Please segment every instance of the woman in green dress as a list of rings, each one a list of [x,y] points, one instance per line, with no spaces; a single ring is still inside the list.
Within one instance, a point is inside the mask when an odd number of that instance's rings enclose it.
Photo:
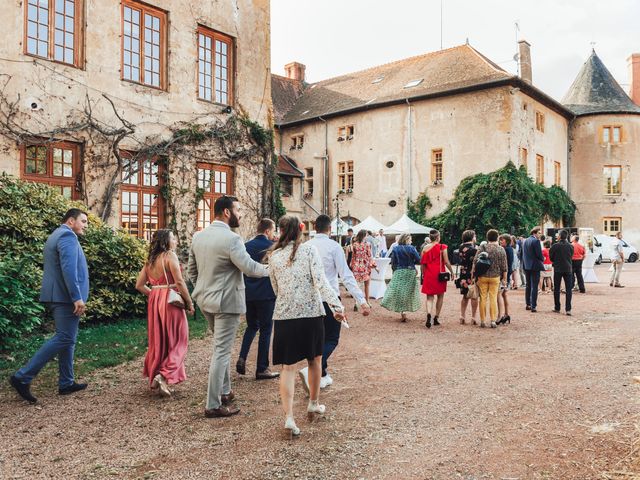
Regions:
[[[421,304],[420,291],[420,285],[415,265],[420,263],[420,256],[417,250],[411,243],[411,235],[407,233],[400,235],[398,243],[394,248],[390,255],[393,274],[392,279],[386,291],[383,299],[381,305],[388,310],[401,313],[401,321],[406,322],[407,318],[405,312],[414,312],[420,309]]]

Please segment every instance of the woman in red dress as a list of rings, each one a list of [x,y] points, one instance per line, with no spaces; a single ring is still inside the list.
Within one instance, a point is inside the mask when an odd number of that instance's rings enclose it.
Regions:
[[[371,246],[365,239],[367,232],[366,230],[360,230],[348,248],[352,255],[350,267],[357,282],[361,282],[364,283],[364,290],[365,298],[368,304],[370,279],[372,270],[377,268],[372,256]]]
[[[427,308],[427,319],[425,325],[429,329],[431,326],[432,313],[435,313],[433,317],[433,326],[441,325],[438,320],[443,303],[444,295],[448,282],[439,280],[439,274],[445,272],[445,267],[450,271],[450,280],[454,280],[453,270],[449,261],[447,251],[447,246],[440,243],[440,233],[436,230],[432,230],[429,236],[431,243],[426,246],[422,252],[421,267],[423,278],[422,293],[427,294],[426,310]],[[434,297],[437,297],[435,308],[434,312]]]
[[[175,251],[178,242],[170,229],[161,229],[155,233],[150,244],[148,260],[140,272],[136,284],[137,290],[148,296],[148,348],[144,361],[143,375],[149,379],[151,389],[159,392],[163,397],[172,395],[167,384],[177,384],[186,379],[186,375],[184,363],[187,350],[189,332],[186,314],[184,309],[168,303],[169,289],[176,289],[183,299],[185,307],[190,314],[194,314],[194,307],[181,272],[179,261]]]

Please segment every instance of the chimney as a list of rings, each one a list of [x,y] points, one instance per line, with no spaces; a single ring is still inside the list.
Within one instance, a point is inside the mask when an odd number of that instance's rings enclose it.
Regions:
[[[629,95],[634,103],[640,106],[640,53],[633,53],[628,59],[629,74],[630,84]]]
[[[305,69],[306,69],[305,65],[297,62],[293,62],[286,65],[285,66],[286,77],[290,79],[296,80],[304,82],[305,80]]]
[[[520,76],[522,80],[532,85],[532,73],[531,56],[530,49],[531,45],[525,40],[521,40],[518,42],[519,46],[519,56],[518,54]]]

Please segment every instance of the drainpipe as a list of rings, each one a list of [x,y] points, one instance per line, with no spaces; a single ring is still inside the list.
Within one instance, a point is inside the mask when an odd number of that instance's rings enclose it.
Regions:
[[[567,171],[566,176],[567,194],[571,197],[571,146],[573,126],[575,119],[575,117],[569,121],[568,127],[567,158]]]
[[[323,157],[323,195],[323,199],[322,214],[328,214],[329,192],[329,176],[328,153],[328,122],[321,117],[317,117],[325,124],[325,149]]]
[[[406,101],[408,108],[408,120],[407,118],[408,126],[408,184],[407,193],[408,197],[407,200],[412,200],[412,106],[408,98],[404,101]],[[404,207],[406,214],[406,201]]]

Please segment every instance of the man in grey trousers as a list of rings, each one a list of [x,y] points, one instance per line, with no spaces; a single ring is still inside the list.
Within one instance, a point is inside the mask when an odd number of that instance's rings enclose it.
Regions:
[[[266,266],[252,260],[247,252],[240,236],[230,229],[240,226],[240,205],[237,198],[230,196],[222,196],[215,201],[214,208],[215,221],[204,230],[194,235],[188,263],[188,275],[195,286],[192,296],[207,319],[214,336],[213,351],[210,367],[205,418],[227,417],[239,413],[240,409],[232,405],[234,395],[231,389],[230,372],[231,352],[240,320],[240,315],[246,313],[244,274],[250,277],[268,277],[268,270]]]

